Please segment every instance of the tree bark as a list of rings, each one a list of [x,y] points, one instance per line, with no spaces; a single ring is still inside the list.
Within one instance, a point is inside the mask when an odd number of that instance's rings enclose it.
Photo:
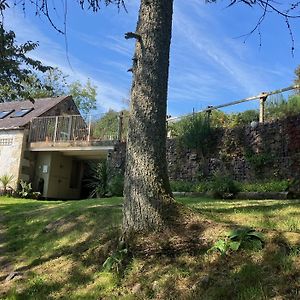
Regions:
[[[123,232],[125,236],[133,232],[160,230],[164,228],[168,219],[168,215],[175,206],[168,178],[166,155],[166,118],[169,60],[171,36],[173,7],[173,0],[141,0],[138,23],[135,34],[136,42],[135,55],[133,59],[133,81],[132,85],[126,160],[123,218]]]

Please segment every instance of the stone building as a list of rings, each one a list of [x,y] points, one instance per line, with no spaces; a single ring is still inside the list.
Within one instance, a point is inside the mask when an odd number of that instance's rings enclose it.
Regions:
[[[71,96],[60,97],[0,103],[0,176],[5,175],[13,176],[13,181],[10,185],[13,189],[17,189],[20,180],[31,182],[35,191],[39,191],[44,198],[75,199],[80,197],[82,173],[85,160],[98,159],[106,157],[108,151],[113,150],[113,145],[99,143],[90,140],[89,126],[83,119]]]

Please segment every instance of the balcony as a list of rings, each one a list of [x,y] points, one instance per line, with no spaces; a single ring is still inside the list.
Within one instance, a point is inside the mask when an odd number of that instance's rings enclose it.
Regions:
[[[107,153],[113,149],[115,144],[122,139],[122,118],[116,119],[118,130],[111,129],[103,130],[95,130],[95,124],[90,121],[86,121],[79,115],[68,115],[64,116],[59,116],[41,117],[35,118],[31,121],[29,133],[29,151],[57,151],[62,152],[66,155],[92,157],[104,157]]]

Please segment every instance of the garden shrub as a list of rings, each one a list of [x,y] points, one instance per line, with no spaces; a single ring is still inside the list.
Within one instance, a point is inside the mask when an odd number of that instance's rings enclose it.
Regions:
[[[241,183],[240,186],[240,191],[245,192],[283,192],[288,190],[289,186],[289,181],[287,180],[275,180],[271,181],[261,182],[245,183]]]
[[[93,198],[94,197],[99,198],[104,197],[108,190],[107,183],[107,171],[106,162],[102,161],[97,163],[91,162],[88,166],[87,177],[84,181],[86,186],[90,191],[89,197]]]
[[[124,184],[124,176],[119,174],[114,176],[109,180],[108,185],[108,189],[110,193],[114,196],[123,196]]]
[[[19,183],[20,187],[20,188],[18,192],[17,193],[19,197],[24,198],[39,199],[42,193],[33,191],[32,184],[31,182],[27,182],[22,180],[21,179]]]
[[[273,120],[286,118],[286,117],[298,115],[300,112],[300,95],[292,95],[287,98],[289,99],[285,99],[282,95],[279,95],[275,96],[269,97],[266,103],[266,119],[269,120]]]
[[[212,180],[210,189],[211,189],[214,198],[233,198],[236,193],[240,190],[239,186],[236,181],[235,181],[231,178],[229,176],[225,176],[220,174],[216,174]]]
[[[183,180],[177,180],[175,181],[170,181],[171,188],[173,192],[191,192],[195,191],[195,184],[191,182]]]
[[[263,234],[251,228],[246,227],[244,228],[238,228],[233,230],[229,232],[225,239],[220,239],[214,243],[214,245],[207,251],[209,252],[213,251],[217,251],[224,255],[231,251],[237,251],[242,248],[246,249],[257,250],[261,250],[264,245],[264,238]]]
[[[219,174],[214,176],[214,178],[210,180],[204,180],[193,182],[182,180],[174,180],[170,181],[172,192],[197,192],[199,193],[212,192],[214,197],[219,198],[225,198],[233,196],[239,192],[280,192],[289,191],[291,187],[291,184],[289,180],[278,180],[259,182],[248,182],[238,183],[230,177]]]
[[[209,191],[212,189],[212,185],[211,181],[200,181],[195,184],[195,191],[201,193]]]
[[[3,192],[2,190],[3,195],[5,195],[9,194],[12,190],[12,187],[11,189],[10,185],[13,181],[14,180],[14,176],[12,175],[5,174],[0,177],[0,182],[3,188]]]
[[[204,157],[208,154],[213,152],[216,148],[217,138],[218,132],[218,128],[211,124],[208,114],[198,113],[191,116],[184,117],[183,119],[169,127],[169,130],[171,130],[172,134],[178,137],[178,143],[183,146],[194,150],[202,157]]]
[[[287,189],[291,197],[292,198],[296,198],[294,197],[298,198],[300,194],[300,180],[297,178],[292,179],[288,180],[288,187]]]

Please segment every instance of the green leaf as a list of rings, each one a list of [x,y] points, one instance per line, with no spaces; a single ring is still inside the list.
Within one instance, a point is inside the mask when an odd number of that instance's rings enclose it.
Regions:
[[[221,252],[223,254],[225,254],[226,253],[228,249],[228,245],[226,241],[224,240],[218,240],[213,246],[213,247],[208,250],[211,251],[217,250]]]
[[[250,237],[253,237],[258,239],[263,242],[264,241],[264,237],[262,233],[254,231],[255,232],[248,233],[249,238]]]
[[[104,270],[108,271],[112,270],[113,264],[114,266],[114,261],[113,257],[109,256],[111,257],[108,257],[105,261],[102,266]]]
[[[241,242],[239,241],[233,241],[228,243],[230,249],[234,251],[236,251],[240,248]]]

